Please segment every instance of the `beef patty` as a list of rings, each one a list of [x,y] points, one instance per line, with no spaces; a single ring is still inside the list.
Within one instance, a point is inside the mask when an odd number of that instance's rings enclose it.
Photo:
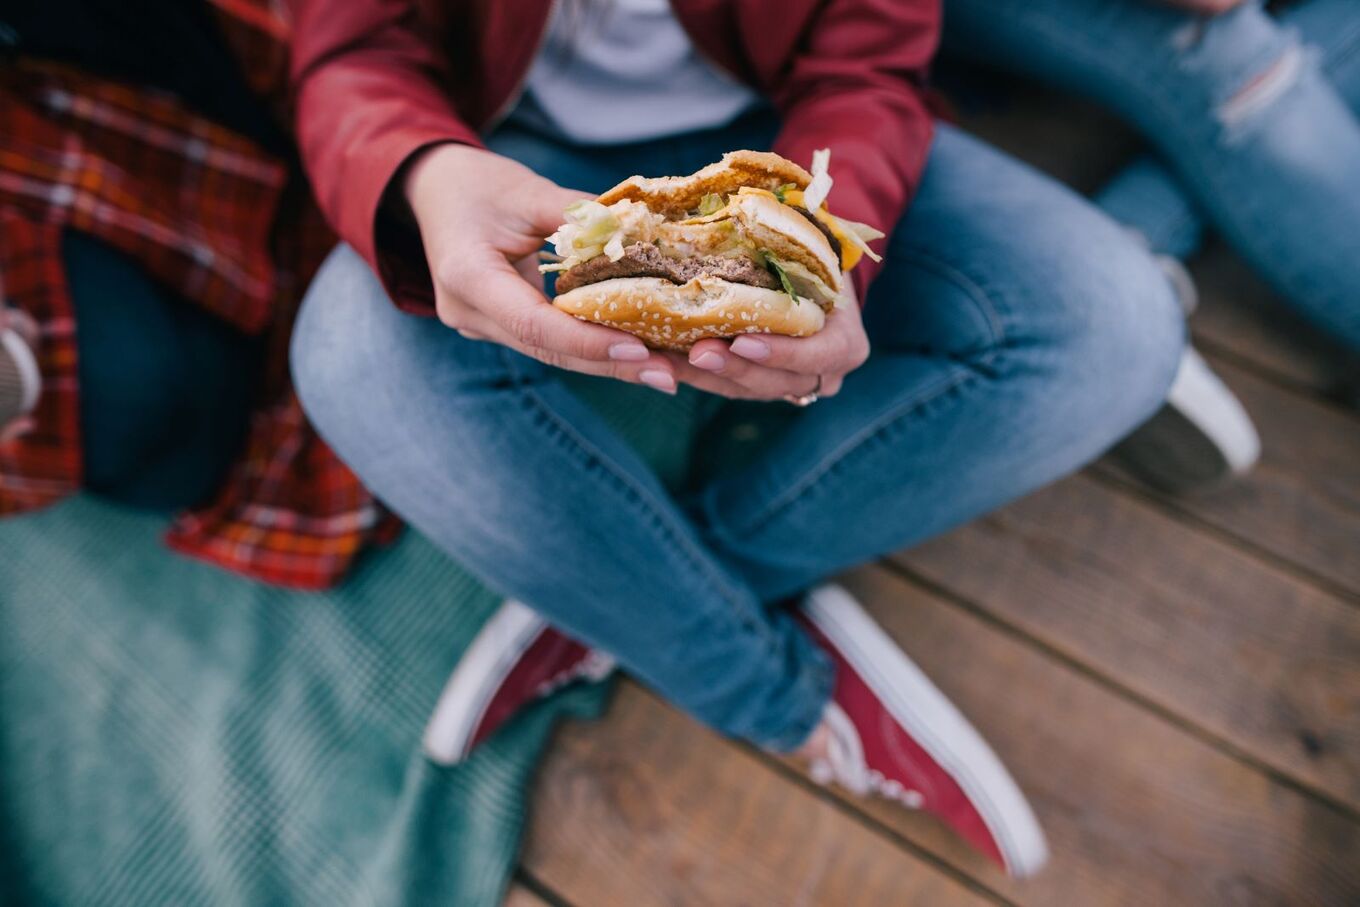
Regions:
[[[825,236],[838,262],[841,258],[842,251],[840,242],[831,231],[829,227],[805,208],[801,206],[789,205],[801,214]]]
[[[775,290],[781,289],[780,281],[763,266],[743,257],[729,257],[710,255],[687,258],[673,258],[662,254],[656,246],[645,243],[634,243],[625,247],[623,257],[614,262],[601,254],[562,273],[557,277],[556,292],[560,295],[578,287],[616,278],[651,277],[666,279],[677,284],[684,284],[699,275]]]

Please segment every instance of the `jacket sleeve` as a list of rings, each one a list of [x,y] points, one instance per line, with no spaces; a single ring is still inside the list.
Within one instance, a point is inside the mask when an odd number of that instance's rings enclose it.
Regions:
[[[373,267],[393,300],[407,310],[430,314],[434,293],[415,226],[393,215],[396,206],[384,206],[384,197],[404,164],[419,150],[442,141],[480,145],[476,131],[460,119],[442,85],[447,85],[447,63],[438,47],[425,37],[433,33],[429,23],[422,21],[415,0],[290,0],[295,27],[290,69],[295,105],[295,128],[302,160],[320,207],[335,231]]]
[[[773,93],[784,120],[774,151],[807,166],[815,149],[832,148],[830,171],[835,183],[828,203],[834,213],[891,232],[907,207],[923,172],[933,137],[933,121],[922,94],[927,70],[938,44],[940,17],[939,0],[832,0],[826,3],[806,35],[803,49]],[[866,257],[853,273],[861,301],[880,266]]]

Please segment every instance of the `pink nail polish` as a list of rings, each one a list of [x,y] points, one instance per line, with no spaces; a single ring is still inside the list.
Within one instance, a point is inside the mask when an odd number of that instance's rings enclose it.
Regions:
[[[711,351],[705,351],[690,362],[698,368],[710,371],[719,371],[725,364],[725,359],[720,354],[710,350]]]
[[[660,391],[671,394],[675,394],[676,388],[673,376],[668,371],[653,369],[647,369],[639,372],[639,379],[645,384]]]
[[[735,354],[751,360],[762,360],[768,357],[770,352],[768,344],[762,340],[748,336],[740,336],[731,343],[730,349]]]
[[[608,349],[610,359],[618,361],[645,361],[650,354],[646,347],[641,344],[635,343],[624,342],[611,345]]]

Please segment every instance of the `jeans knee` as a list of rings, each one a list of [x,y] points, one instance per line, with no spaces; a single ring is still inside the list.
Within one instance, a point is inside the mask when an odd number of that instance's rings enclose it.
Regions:
[[[1086,274],[1068,283],[1066,303],[1073,314],[1059,341],[1063,363],[1058,367],[1064,381],[1083,389],[1085,400],[1082,416],[1094,427],[1099,423],[1117,436],[1148,419],[1164,401],[1176,372],[1185,343],[1184,315],[1168,278],[1150,255],[1131,240],[1117,248],[1105,248],[1100,255],[1085,256],[1080,266]]]
[[[366,292],[382,292],[377,280],[359,256],[348,247],[341,244],[328,256],[305,293],[290,341],[290,368],[296,393],[309,417],[320,426],[339,402],[364,398],[360,366],[364,356],[361,339],[368,335],[357,296]]]

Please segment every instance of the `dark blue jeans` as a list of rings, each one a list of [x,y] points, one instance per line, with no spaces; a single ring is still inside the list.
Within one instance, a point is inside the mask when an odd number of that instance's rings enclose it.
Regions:
[[[364,262],[346,246],[333,253],[308,292],[294,336],[293,371],[305,408],[325,438],[381,499],[494,588],[527,603],[569,633],[616,656],[630,672],[720,731],[778,749],[796,748],[820,718],[831,680],[826,660],[784,611],[765,606],[847,568],[943,531],[1080,467],[1152,413],[1163,400],[1181,353],[1183,321],[1160,270],[1128,233],[1064,187],[956,130],[942,126],[918,198],[897,228],[864,311],[873,353],[836,396],[794,413],[783,403],[758,404],[788,416],[783,432],[769,433],[746,463],[720,463],[684,497],[669,493],[646,463],[562,383],[562,373],[498,345],[467,340],[438,322],[398,312]],[[490,147],[565,185],[598,192],[632,173],[689,173],[733,148],[768,148],[772,123],[747,120],[733,127],[615,148],[579,148],[509,127],[490,137]]]
[[[151,281],[134,262],[101,242],[71,230],[62,239],[63,261],[76,315],[85,488],[132,506],[150,509],[173,509],[201,502],[214,492],[243,444],[259,361],[258,344]]]

